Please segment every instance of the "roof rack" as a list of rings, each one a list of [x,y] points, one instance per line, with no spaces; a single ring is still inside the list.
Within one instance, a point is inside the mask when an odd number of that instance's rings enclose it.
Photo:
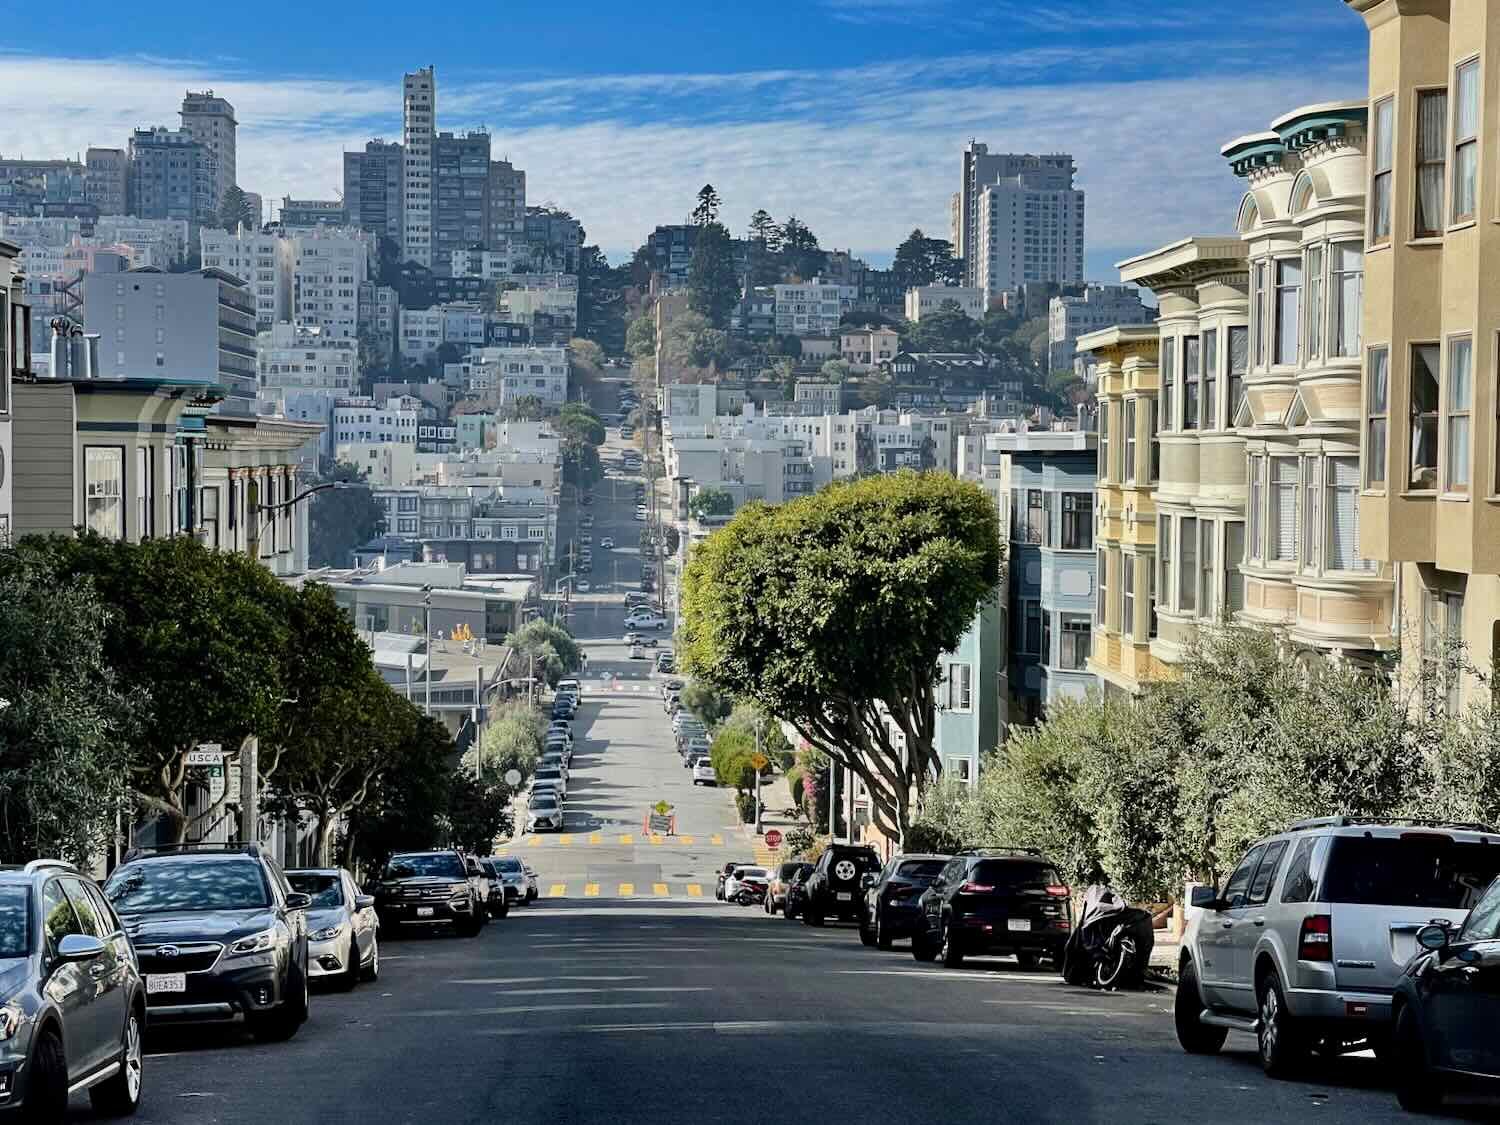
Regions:
[[[1040,848],[1008,845],[985,845],[962,848],[954,852],[954,856],[979,855],[1024,855],[1040,857],[1043,853]]]
[[[1399,817],[1334,815],[1300,820],[1289,826],[1288,831],[1298,831],[1329,827],[1349,827],[1361,825],[1382,825],[1442,828],[1471,831],[1496,835],[1496,830],[1490,826],[1478,823],[1431,819]]]
[[[49,869],[56,869],[68,871],[77,871],[74,865],[58,859],[40,858],[26,863],[22,869],[23,874],[32,874]]]
[[[263,853],[259,844],[251,843],[224,843],[200,842],[192,843],[146,846],[138,846],[130,849],[122,859],[122,863],[141,858],[164,855],[203,854],[240,854],[258,857]]]

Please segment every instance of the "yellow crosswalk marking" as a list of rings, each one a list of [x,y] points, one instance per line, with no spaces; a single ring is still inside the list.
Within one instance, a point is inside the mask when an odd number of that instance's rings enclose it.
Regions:
[[[634,885],[630,883],[620,883],[618,890],[619,897],[630,897],[634,895]]]
[[[633,836],[626,834],[621,834],[618,839],[619,844],[624,845],[629,845],[633,843]]]
[[[570,834],[564,834],[559,837],[559,843],[564,846],[568,846],[573,843],[574,837]]]
[[[698,898],[702,896],[702,887],[698,884],[688,884],[686,888],[688,897]]]
[[[598,845],[602,843],[602,836],[597,833],[589,835],[589,845]]]
[[[663,883],[655,883],[653,886],[653,893],[659,897],[664,897],[669,894],[669,890],[667,884]]]
[[[584,892],[586,897],[596,897],[599,895],[600,887],[599,883],[586,883]]]
[[[695,838],[690,835],[678,837],[680,843],[684,845],[690,846],[694,844]]]
[[[552,898],[557,898],[564,897],[565,893],[565,884],[558,883],[550,885],[548,896]]]
[[[717,846],[721,846],[725,843],[721,834],[713,834],[710,838],[710,844]]]
[[[531,835],[526,841],[527,845],[534,846],[541,843],[541,838],[536,835]]]

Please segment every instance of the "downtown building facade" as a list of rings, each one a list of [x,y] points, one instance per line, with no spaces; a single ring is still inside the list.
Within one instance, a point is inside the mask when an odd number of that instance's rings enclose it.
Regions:
[[[434,165],[436,86],[433,68],[429,66],[403,76],[403,167],[404,171],[402,249],[403,259],[429,268],[433,267]]]
[[[965,286],[982,289],[987,303],[1002,293],[1033,283],[1082,284],[1085,205],[1084,193],[1074,187],[1075,166],[1071,154],[990,154],[985,144],[971,141],[964,149],[962,186],[954,201],[955,251],[963,256]]]
[[[212,90],[200,92],[186,91],[180,109],[181,131],[194,138],[212,158],[212,189],[214,210],[221,205],[228,188],[237,184],[237,123],[233,105],[226,99],[216,96]]]

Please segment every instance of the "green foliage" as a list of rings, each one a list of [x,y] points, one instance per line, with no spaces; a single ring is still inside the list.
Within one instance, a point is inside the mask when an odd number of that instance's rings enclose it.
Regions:
[[[564,481],[575,486],[578,490],[588,490],[604,478],[604,472],[597,446],[573,437],[562,444],[562,465]]]
[[[811,862],[815,860],[814,849],[818,843],[816,835],[811,829],[800,827],[785,831],[783,839],[783,850],[786,855]]]
[[[517,398],[496,412],[504,421],[542,421],[547,415],[547,407],[539,397],[532,395],[525,395]]]
[[[974,350],[980,334],[980,324],[961,310],[957,303],[946,299],[935,312],[925,314],[918,323],[908,325],[903,335],[903,348],[919,352],[969,352]]]
[[[903,289],[934,284],[958,284],[962,273],[962,263],[953,257],[953,246],[947,240],[927,238],[920,228],[913,230],[906,240],[897,248],[892,265],[892,270]]]
[[[606,358],[603,348],[597,343],[590,339],[574,337],[567,345],[570,358],[573,363],[590,366],[597,369],[602,367]]]
[[[565,445],[571,443],[598,446],[603,444],[606,439],[606,429],[598,414],[590,407],[581,403],[571,402],[563,405],[554,423],[558,436]]]
[[[852,373],[849,363],[842,359],[831,359],[824,362],[821,368],[820,373],[823,378],[832,382],[842,383],[849,379]]]
[[[710,683],[695,679],[689,682],[684,688],[681,695],[681,702],[688,711],[698,717],[711,729],[731,713],[735,701],[728,693],[720,690]]]
[[[697,490],[689,501],[688,510],[693,517],[700,519],[706,516],[723,516],[731,514],[734,508],[733,496],[724,487],[708,486]]]
[[[581,336],[600,347],[601,353],[619,354],[625,347],[626,322],[625,289],[630,283],[629,267],[611,268],[598,245],[582,246],[579,257],[578,280],[578,330]]]
[[[515,651],[519,661],[518,668],[526,669],[529,661],[534,659],[537,674],[553,687],[564,677],[577,672],[582,666],[582,648],[564,628],[541,618],[534,618],[519,629],[507,635],[504,642],[505,646]]]
[[[690,267],[688,283],[690,308],[706,317],[715,328],[723,329],[728,326],[729,318],[741,296],[739,279],[734,268],[733,255],[729,234],[722,224],[711,220],[700,226]]]
[[[246,230],[253,233],[259,232],[262,225],[262,216],[258,213],[255,205],[244,190],[236,185],[231,185],[226,190],[221,201],[217,217],[217,226],[233,234],[239,225],[243,224]]]
[[[719,195],[712,184],[705,184],[697,194],[697,203],[692,213],[692,221],[697,227],[704,228],[717,223],[721,203]]]
[[[447,817],[451,843],[471,853],[483,856],[492,854],[497,838],[509,836],[513,830],[512,791],[502,783],[488,780],[478,781],[468,774],[460,773],[451,782]]]
[[[754,790],[756,770],[751,762],[755,752],[754,736],[739,729],[725,728],[716,733],[710,745],[710,761],[720,784],[731,786],[739,791]]]
[[[371,540],[383,531],[385,514],[383,505],[375,499],[366,481],[367,472],[348,462],[337,462],[324,458],[321,463],[318,483],[339,482],[354,486],[323,491],[311,497],[309,513],[309,565],[316,567],[342,567],[350,565],[353,550]],[[252,519],[266,519],[266,515],[246,517]]]
[[[1002,546],[994,507],[978,487],[943,474],[904,472],[832,485],[815,495],[777,506],[748,504],[725,526],[693,549],[683,580],[680,634],[684,668],[698,680],[756,704],[791,723],[805,740],[855,771],[871,791],[874,820],[893,836],[906,828],[911,796],[942,768],[933,744],[935,671],[940,655],[954,649],[999,581]],[[891,738],[881,709],[885,708],[904,732],[904,747]]]
[[[783,276],[807,280],[820,274],[826,261],[826,252],[820,249],[817,238],[807,225],[794,216],[790,216],[780,225],[777,250],[782,262]]]
[[[760,748],[777,767],[783,770],[791,768],[795,759],[795,753],[779,722],[763,713],[753,702],[744,701],[735,703],[731,712],[723,721],[723,728],[742,730],[754,738],[759,730]]]
[[[485,725],[477,752],[473,747],[464,755],[463,766],[466,771],[491,779],[503,778],[510,769],[517,770],[525,781],[534,771],[544,747],[546,724],[539,710],[523,701],[513,701],[493,709],[489,722]]]
[[[654,319],[651,315],[647,314],[638,317],[630,322],[626,332],[625,349],[635,359],[648,359],[654,355],[656,350],[656,335]]]
[[[735,797],[736,808],[741,822],[748,824],[753,823],[756,818],[756,799],[753,792],[736,792]]]
[[[36,559],[8,551],[0,553],[0,697],[6,704],[0,711],[0,863],[20,863],[39,856],[58,857],[84,866],[106,849],[117,811],[127,808],[129,747],[142,699],[122,691],[115,673],[104,657],[108,613],[89,580],[63,581],[52,559]]]

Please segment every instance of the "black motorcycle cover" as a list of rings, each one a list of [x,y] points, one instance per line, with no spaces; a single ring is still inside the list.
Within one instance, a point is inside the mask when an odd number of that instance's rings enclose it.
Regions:
[[[1134,987],[1142,983],[1154,944],[1153,918],[1149,911],[1131,907],[1109,887],[1094,885],[1087,890],[1079,921],[1065,947],[1062,974],[1065,982],[1076,985],[1092,985],[1096,979],[1096,967],[1112,934],[1120,926],[1134,940],[1136,949],[1135,961],[1116,983],[1117,986]]]

